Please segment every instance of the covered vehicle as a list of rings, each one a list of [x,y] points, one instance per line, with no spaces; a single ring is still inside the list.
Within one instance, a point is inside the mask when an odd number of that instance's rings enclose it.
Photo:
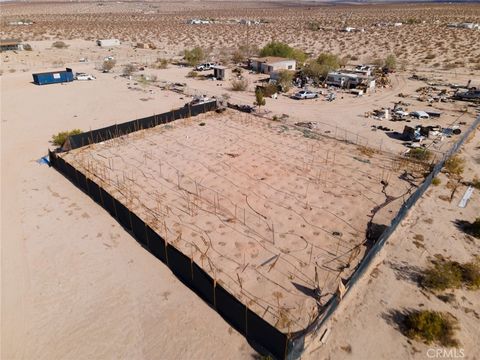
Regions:
[[[296,93],[292,96],[292,98],[297,99],[309,99],[318,98],[318,93],[310,91],[304,90],[303,90]]]
[[[410,115],[418,119],[429,119],[430,116],[429,116],[427,112],[423,111],[413,111],[415,112],[411,112]]]

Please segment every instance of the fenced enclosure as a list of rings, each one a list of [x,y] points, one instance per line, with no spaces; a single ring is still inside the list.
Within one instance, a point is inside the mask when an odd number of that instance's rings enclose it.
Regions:
[[[360,155],[347,155],[341,152],[322,153],[321,142],[326,140],[293,128],[283,129],[280,124],[272,129],[269,124],[260,124],[260,137],[274,139],[266,136],[267,132],[287,138],[292,136],[304,146],[299,151],[283,143],[267,142],[262,153],[255,147],[256,139],[250,129],[258,126],[255,120],[240,117],[226,128],[218,117],[201,125],[198,121],[182,120],[187,131],[178,136],[170,136],[167,129],[147,133],[141,130],[207,111],[205,107],[178,111],[138,120],[78,135],[69,140],[70,149],[78,149],[66,154],[49,153],[52,165],[109,212],[138,242],[169,267],[175,275],[207,302],[234,327],[248,339],[278,358],[297,358],[303,349],[305,336],[319,328],[338,305],[335,289],[340,274],[347,275],[346,269],[356,270],[348,274],[347,291],[384,243],[408,209],[404,206],[372,248],[357,251],[364,243],[364,234],[359,230],[348,236],[349,223],[339,233],[345,233],[346,238],[340,238],[325,228],[323,238],[332,241],[334,256],[326,260],[337,262],[333,270],[322,264],[321,268],[335,280],[328,288],[327,280],[318,287],[317,270],[308,274],[299,265],[315,259],[314,242],[305,241],[308,245],[303,253],[275,252],[270,250],[284,246],[280,237],[282,224],[274,221],[274,217],[266,215],[246,199],[242,202],[230,193],[228,197],[217,188],[200,183],[192,174],[202,174],[202,164],[177,160],[185,157],[184,148],[191,154],[212,152],[218,161],[218,150],[225,143],[212,143],[208,150],[199,145],[206,141],[201,129],[208,128],[213,138],[224,138],[226,145],[236,139],[236,146],[245,149],[252,148],[274,169],[276,164],[290,166],[289,171],[297,176],[309,174],[305,195],[301,197],[291,189],[283,189],[284,195],[294,209],[315,207],[316,200],[309,195],[309,187],[321,186],[329,191],[350,173],[366,177],[366,167],[376,170],[372,177],[370,186],[381,181],[393,183],[396,169],[395,158],[383,153],[370,158],[359,150]],[[210,255],[221,241],[236,242],[236,233],[241,227],[275,255],[268,260],[257,276],[265,276],[280,269],[289,269],[298,282],[303,281],[306,289],[329,288],[332,295],[328,301],[321,303],[321,312],[308,314],[308,322],[295,327],[294,321],[282,312],[281,298],[278,294],[276,302],[264,303],[250,292],[247,278],[236,270],[222,277],[216,270],[221,267],[223,275],[233,262],[244,271],[251,270],[245,259],[227,259],[228,252],[216,258]],[[231,232],[215,239],[212,234],[193,229],[197,224],[190,224],[190,236],[178,231],[176,224],[170,222],[169,217],[198,217],[201,213],[209,219],[222,218],[221,225],[233,228]],[[148,184],[153,188],[168,188],[169,200],[161,193],[143,194],[141,188]],[[405,203],[411,207],[421,194],[414,195],[429,185],[424,182]],[[161,159],[147,145],[150,141],[164,153]],[[254,183],[260,189],[267,188],[273,184],[262,185],[267,179],[257,178]],[[352,185],[356,196],[365,190],[365,184]],[[411,189],[397,194],[400,203],[411,193]],[[223,154],[228,158],[237,159],[236,150]],[[130,157],[125,145],[134,147],[135,154]],[[381,202],[381,195],[372,194],[375,203]],[[346,187],[340,184],[343,194],[348,194]],[[321,209],[326,216],[339,217],[327,214],[329,209]],[[267,206],[276,207],[272,202],[264,202]],[[161,136],[162,141],[155,141],[154,136]],[[175,122],[175,130],[183,130]],[[213,164],[206,164],[209,173]],[[218,177],[220,170],[216,169],[213,173]],[[280,321],[291,323],[281,326]],[[192,241],[196,236],[201,242]],[[142,185],[136,189],[135,182]]]

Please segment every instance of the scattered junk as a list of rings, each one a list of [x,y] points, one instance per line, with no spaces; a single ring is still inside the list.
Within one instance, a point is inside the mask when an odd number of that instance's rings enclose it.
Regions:
[[[296,60],[280,57],[262,57],[258,58],[248,58],[248,65],[250,69],[256,72],[268,74],[282,70],[290,70],[294,71],[296,68]]]
[[[255,112],[255,108],[249,105],[241,105],[237,104],[227,103],[227,106],[232,109],[247,113],[251,113]]]
[[[96,78],[96,77],[90,74],[84,73],[76,73],[75,76],[75,80],[84,81],[91,80],[95,80]]]
[[[465,208],[467,204],[473,193],[474,188],[471,186],[469,186],[465,192],[464,195],[458,205],[458,207]]]
[[[120,40],[116,39],[100,39],[98,40],[97,41],[97,45],[101,47],[109,47],[116,46],[120,45]]]
[[[189,104],[192,105],[196,105],[205,104],[218,101],[214,98],[210,98],[205,95],[200,95],[202,96],[194,96],[192,100]]]
[[[58,83],[71,82],[74,80],[74,74],[72,69],[66,67],[65,71],[50,72],[38,73],[32,74],[34,83],[37,85],[42,85]]]
[[[402,135],[402,139],[406,141],[415,142],[421,142],[425,139],[435,140],[438,139],[443,140],[444,137],[449,137],[461,134],[461,129],[457,125],[447,128],[443,128],[439,125],[429,126],[425,126],[419,125],[415,127],[405,126]]]
[[[211,22],[210,20],[202,19],[191,19],[187,21],[187,24],[195,25],[210,24]]]
[[[216,80],[223,80],[225,79],[226,67],[217,65],[213,67],[213,75]]]
[[[79,61],[81,63],[88,63],[88,58],[80,58]]]
[[[359,74],[348,72],[329,72],[326,78],[325,83],[330,86],[334,86],[347,89],[357,88],[362,89],[366,92],[373,91],[376,85],[376,81],[374,77],[366,75]]]
[[[358,97],[363,96],[364,92],[362,89],[358,89],[354,88],[356,89],[350,89],[350,93],[354,94]]]
[[[335,100],[336,98],[336,94],[332,92],[331,92],[327,94],[326,99],[327,101],[331,102]]]
[[[474,88],[470,88],[470,89],[464,92],[456,92],[453,97],[454,99],[458,100],[476,102],[480,102],[480,89]]]
[[[239,22],[240,24],[249,26],[254,25],[260,25],[261,23],[261,21],[257,20],[241,19]]]
[[[458,28],[474,30],[479,30],[480,28],[480,24],[478,23],[469,23],[465,22],[463,23],[450,23],[446,26],[449,28]]]
[[[411,116],[418,119],[429,119],[430,117],[428,113],[424,111],[414,111],[410,113]]]
[[[13,39],[1,39],[0,42],[0,52],[9,51],[14,51],[23,50],[23,45],[20,41]]]

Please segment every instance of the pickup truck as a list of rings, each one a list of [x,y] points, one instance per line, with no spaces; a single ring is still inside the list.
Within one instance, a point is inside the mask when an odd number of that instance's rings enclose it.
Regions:
[[[195,70],[200,71],[212,70],[215,65],[215,63],[202,63],[204,64],[200,64],[195,67]]]

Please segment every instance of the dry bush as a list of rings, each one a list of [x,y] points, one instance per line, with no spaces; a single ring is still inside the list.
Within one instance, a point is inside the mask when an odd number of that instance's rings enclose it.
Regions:
[[[458,340],[455,339],[455,333],[458,328],[458,322],[452,315],[445,313],[427,310],[417,310],[411,311],[404,318],[405,333],[409,338],[419,340],[425,342],[426,344],[437,343],[443,346],[450,347],[458,346]]]
[[[244,78],[240,79],[235,79],[231,81],[232,89],[234,91],[244,91],[247,89],[248,85],[248,80]]]
[[[52,47],[55,48],[60,49],[64,49],[69,47],[70,46],[65,43],[66,42],[60,41],[54,41],[56,42],[52,43]]]

